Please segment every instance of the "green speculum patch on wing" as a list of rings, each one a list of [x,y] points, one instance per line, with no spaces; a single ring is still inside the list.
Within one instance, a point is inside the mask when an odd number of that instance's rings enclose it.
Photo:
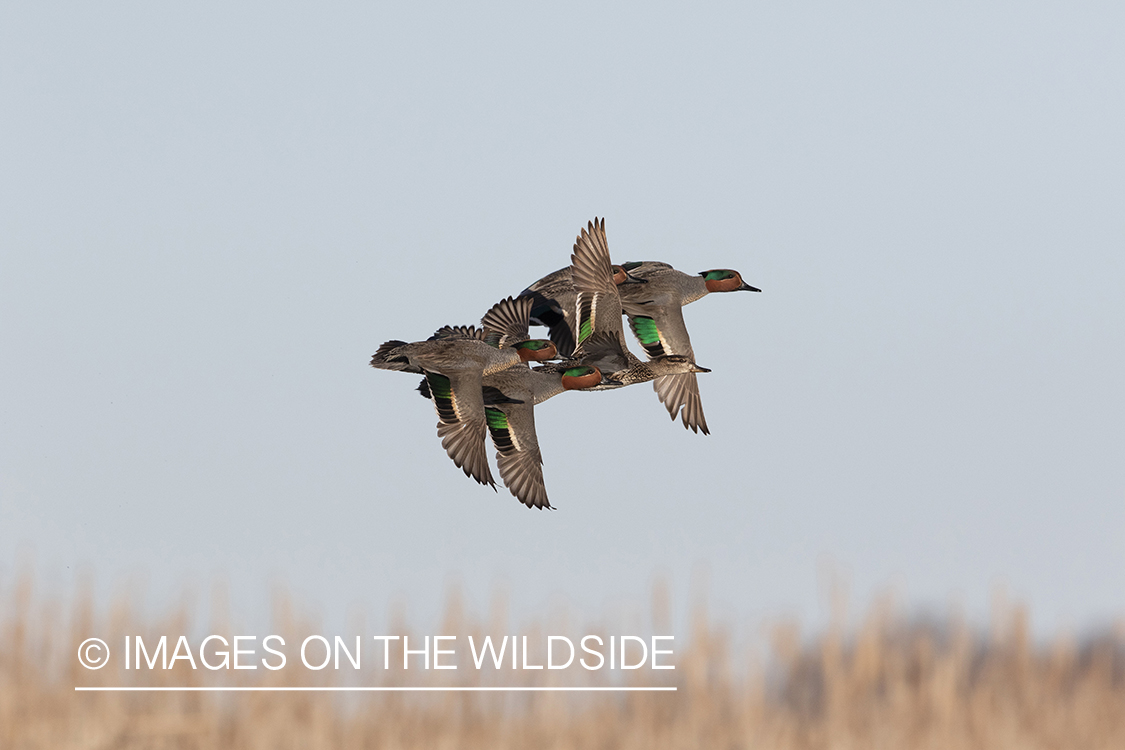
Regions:
[[[509,425],[506,414],[501,410],[493,408],[486,408],[486,419],[489,427],[493,429],[507,429]]]
[[[597,294],[580,294],[578,301],[578,318],[580,322],[578,329],[578,343],[580,344],[592,334],[594,322],[596,306]]]
[[[507,417],[503,411],[486,406],[485,411],[487,425],[494,443],[499,451],[506,454],[516,449],[512,440]]]
[[[578,338],[580,343],[589,337],[592,332],[592,321],[589,319],[585,319],[581,324]]]
[[[663,345],[659,331],[653,318],[645,316],[632,316],[630,320],[630,324],[635,334],[649,356],[654,357],[667,354]]]
[[[440,419],[443,423],[450,424],[457,421],[456,411],[454,407],[451,385],[449,379],[437,373],[427,372],[425,373],[431,396]]]
[[[440,398],[447,399],[452,399],[452,394],[450,380],[444,376],[437,373],[427,372],[426,377],[433,395]]]

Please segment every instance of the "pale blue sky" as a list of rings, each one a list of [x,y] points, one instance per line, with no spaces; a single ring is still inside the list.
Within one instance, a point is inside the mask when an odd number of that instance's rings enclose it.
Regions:
[[[823,617],[820,569],[831,564],[850,580],[857,606],[892,587],[912,606],[941,609],[956,601],[981,618],[998,583],[1029,604],[1038,628],[1093,627],[1125,612],[1125,44],[1125,10],[1117,3],[799,3],[692,7],[496,4],[192,4],[176,9],[144,3],[83,5],[7,2],[0,12],[0,567],[10,572],[22,545],[43,571],[90,568],[105,585],[141,571],[157,593],[224,575],[251,610],[279,579],[328,616],[357,604],[378,613],[397,594],[424,618],[458,577],[479,610],[496,583],[507,585],[516,612],[538,611],[554,597],[594,615],[622,599],[645,601],[653,574],[669,575],[678,607],[686,603],[693,568],[708,568],[712,601],[730,615]],[[473,323],[492,303],[566,263],[575,232],[595,215],[604,216],[615,259],[662,259],[686,271],[736,267],[763,295],[713,295],[685,310],[695,346],[711,437],[671,424],[648,385],[602,394],[565,394],[536,409],[552,513],[535,512],[470,482],[445,457],[412,377],[367,368],[370,353],[387,338],[421,339],[442,324]]]

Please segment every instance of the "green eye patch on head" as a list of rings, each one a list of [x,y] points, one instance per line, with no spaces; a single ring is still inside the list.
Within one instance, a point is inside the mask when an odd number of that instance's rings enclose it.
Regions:
[[[620,265],[626,271],[630,271],[642,265],[642,262],[627,262]]]
[[[594,373],[594,368],[587,366],[580,366],[578,367],[570,368],[564,371],[562,375],[569,377],[579,377]]]
[[[704,272],[701,275],[707,280],[715,281],[729,279],[734,277],[734,272],[730,270],[721,269]]]
[[[530,340],[521,342],[515,345],[515,348],[535,350],[537,351],[545,348],[551,345],[551,342],[547,340]]]

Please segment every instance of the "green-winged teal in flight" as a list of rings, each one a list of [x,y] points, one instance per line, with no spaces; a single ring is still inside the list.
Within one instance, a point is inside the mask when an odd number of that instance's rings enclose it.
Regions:
[[[485,421],[497,453],[498,468],[504,484],[515,497],[529,507],[550,508],[542,473],[542,458],[534,425],[534,406],[567,390],[588,389],[603,382],[602,374],[594,367],[572,362],[547,364],[532,369],[526,366],[514,366],[485,375],[481,383]],[[531,298],[505,299],[493,306],[482,319],[482,329],[462,326],[441,328],[434,336],[444,339],[462,338],[494,342],[499,348],[528,340],[528,317],[532,304]],[[433,399],[432,380],[427,376],[417,389],[426,397]],[[483,453],[484,436],[478,438]]]
[[[425,376],[439,420],[437,430],[443,446],[454,463],[478,482],[496,487],[484,451],[484,439],[487,426],[483,394],[483,378],[517,366],[526,368],[525,362],[554,359],[557,350],[551,341],[537,339],[514,341],[502,349],[486,342],[490,337],[498,341],[504,334],[486,329],[482,339],[475,336],[442,336],[443,329],[428,340],[412,343],[394,340],[382,344],[372,358],[371,367],[417,373]]]
[[[489,433],[495,446],[500,476],[511,493],[528,507],[551,508],[543,481],[542,460],[534,422],[534,406],[566,390],[605,390],[654,379],[654,388],[674,420],[680,413],[686,428],[707,433],[695,373],[710,371],[697,365],[680,308],[712,292],[759,290],[744,283],[737,271],[717,269],[690,276],[657,261],[611,265],[604,221],[597,218],[578,234],[569,266],[537,281],[517,298],[502,299],[484,315],[480,326],[444,326],[427,340],[411,343],[395,340],[384,343],[371,359],[372,367],[423,374],[419,391],[433,402],[439,418],[437,429],[444,449],[457,466],[476,481],[496,488],[486,455],[485,432]],[[645,363],[629,351],[623,331],[622,316],[628,314],[630,327],[650,359]],[[528,338],[528,322],[549,326],[551,340]],[[562,356],[564,361],[541,364]]]
[[[629,317],[630,328],[650,359],[677,353],[694,360],[694,354],[683,317],[682,307],[711,293],[737,291],[762,291],[745,283],[738,272],[730,269],[715,269],[690,275],[677,270],[665,262],[646,261],[623,263],[622,268],[631,275],[647,283],[619,286],[618,291],[624,313]],[[679,414],[685,427],[709,434],[702,408],[697,379],[694,373],[659,376],[654,382],[654,389],[674,420]]]

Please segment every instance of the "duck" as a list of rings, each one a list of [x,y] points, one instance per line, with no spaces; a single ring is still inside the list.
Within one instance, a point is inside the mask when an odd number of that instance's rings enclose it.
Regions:
[[[649,358],[658,358],[673,354],[695,358],[681,308],[711,293],[742,291],[761,292],[759,288],[746,284],[740,273],[732,269],[710,269],[694,276],[677,270],[667,263],[655,261],[631,262],[622,263],[623,271],[647,283],[618,286],[623,313],[628,316],[630,328]],[[674,421],[679,415],[686,429],[709,434],[701,402],[698,381],[694,372],[660,376],[653,381],[654,390]]]
[[[484,448],[487,419],[484,402],[484,378],[531,361],[545,361],[558,357],[555,345],[550,340],[525,338],[501,348],[489,343],[490,339],[500,341],[505,333],[485,328],[479,336],[474,332],[470,336],[464,327],[445,327],[426,340],[410,343],[399,340],[387,341],[380,346],[369,363],[375,368],[423,374],[438,417],[437,431],[443,447],[456,465],[477,482],[496,488]]]
[[[568,390],[587,390],[604,382],[601,371],[594,367],[571,361],[533,367],[517,365],[483,376],[481,386],[485,422],[496,452],[497,466],[504,485],[514,497],[529,508],[554,510],[548,499],[542,469],[543,461],[534,423],[534,406]],[[528,319],[533,302],[530,297],[506,298],[492,307],[482,319],[482,329],[469,326],[445,327],[434,334],[439,338],[464,338],[494,342],[501,347],[526,340],[528,335]],[[425,377],[417,388],[424,397],[432,398],[431,380]],[[478,438],[483,450],[484,434]]]
[[[573,247],[571,274],[576,293],[574,326],[576,345],[572,358],[585,365],[597,367],[605,376],[603,382],[591,389],[614,388],[653,380],[664,376],[710,372],[707,368],[699,367],[690,356],[680,353],[668,353],[653,357],[647,362],[642,361],[629,350],[624,337],[622,322],[623,309],[619,289],[628,285],[616,283],[610,260],[604,220],[595,218],[579,234]]]

